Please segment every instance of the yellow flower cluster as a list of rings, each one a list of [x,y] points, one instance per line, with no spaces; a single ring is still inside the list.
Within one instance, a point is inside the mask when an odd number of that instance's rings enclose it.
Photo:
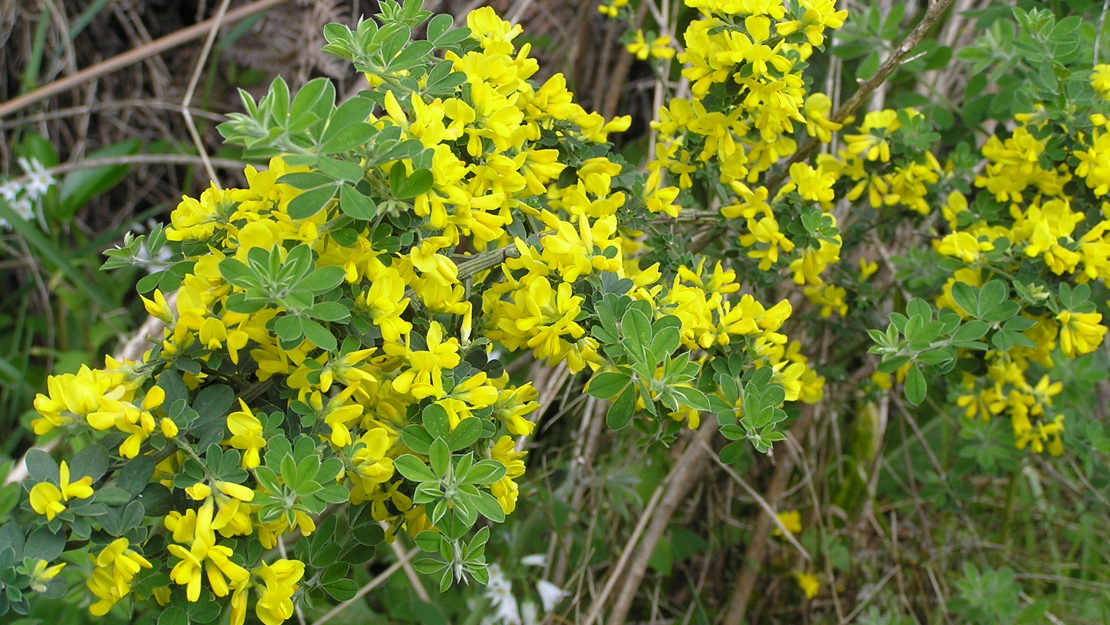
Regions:
[[[685,64],[681,75],[692,83],[690,98],[673,98],[659,110],[652,126],[655,138],[654,159],[649,162],[644,202],[649,210],[678,217],[682,210],[681,192],[694,187],[697,176],[709,187],[722,186],[726,192],[719,212],[729,220],[743,220],[738,242],[761,271],[769,271],[786,258],[796,283],[809,286],[807,294],[830,312],[844,310],[835,287],[826,287],[820,274],[839,259],[841,240],[839,234],[812,238],[801,246],[780,225],[786,203],[820,207],[826,225],[835,231],[837,221],[831,212],[839,169],[834,163],[823,163],[816,167],[801,162],[792,164],[784,183],[775,190],[760,182],[773,164],[797,151],[796,131],[826,143],[840,126],[828,119],[832,102],[822,93],[808,93],[801,73],[815,46],[823,45],[825,30],[842,26],[847,11],[837,11],[833,0],[801,1],[795,14],[787,14],[784,4],[769,2],[739,3],[708,1],[686,2],[701,13],[685,30],[685,49],[677,58]]]
[[[858,134],[845,136],[847,146],[840,151],[835,165],[839,174],[857,182],[845,197],[853,199],[867,192],[873,207],[900,205],[928,215],[937,204],[945,232],[932,241],[936,253],[963,264],[948,279],[936,301],[967,319],[971,316],[956,303],[951,293],[957,283],[979,288],[994,277],[1010,280],[1024,266],[1045,277],[1027,285],[1029,302],[1049,305],[1048,311],[1024,312],[1005,325],[1006,333],[1016,333],[1018,338],[987,346],[985,376],[964,374],[957,403],[968,417],[988,418],[1002,414],[1009,415],[1016,448],[1062,454],[1063,414],[1053,410],[1052,397],[1062,392],[1062,383],[1039,371],[1054,368],[1054,352],[1068,359],[1090,353],[1101,346],[1107,330],[1100,313],[1045,301],[1051,297],[1040,283],[1055,276],[1066,283],[1079,284],[1110,278],[1110,221],[1105,207],[1097,214],[1083,208],[1091,203],[1071,189],[1077,177],[1099,198],[1110,188],[1110,139],[1100,130],[1106,119],[1095,114],[1095,130],[1088,136],[1079,133],[1072,166],[1059,155],[1049,155],[1046,125],[1037,115],[1019,115],[1010,136],[991,135],[980,150],[986,164],[972,182],[979,192],[1002,206],[994,212],[970,206],[966,194],[951,190],[939,202],[934,194],[942,185],[943,170],[930,154],[916,161],[887,163],[891,158],[889,140],[901,127],[896,111],[868,112]],[[814,299],[825,306],[822,314],[837,307],[836,295],[814,292]]]
[[[419,143],[420,155],[363,166],[358,184],[341,183],[313,214],[295,208],[320,189],[299,182],[322,177],[305,151],[272,158],[267,169],[247,168],[244,188],[211,188],[178,204],[166,233],[190,267],[172,298],[156,289],[141,301],[166,327],[140,363],[107,360],[106,367],[50,377],[47,392],[35,399],[37,434],[61,427],[122,436],[119,457],[156,459],[152,480],[176,492],[176,508],[163,517],[167,578],[153,588],[134,578],[161,543],[112,542],[99,553],[89,588],[98,599],[90,610],[103,615],[136,585],[165,605],[175,592],[189,603],[211,595],[228,600],[232,625],[243,624],[252,594],[257,617],[268,625],[288,620],[306,568],[302,561],[245,556],[278,547],[289,534],[313,535],[318,518],[283,500],[295,489],[279,450],[296,431],[329,468],[314,485],[333,490],[394,533],[433,530],[436,514],[402,473],[412,456],[436,464],[409,436],[431,409],[443,411],[447,432],[482,431],[470,454],[504,465],[504,475],[479,487],[507,515],[515,510],[526,465],[516,437],[531,435],[538,394],[530,383],[513,384],[500,367],[481,368],[504,352],[522,352],[579,373],[613,364],[593,328],[601,293],[648,303],[653,321],[672,315],[680,322],[676,342],[703,368],[718,354],[744,352],[744,366],[763,369],[789,400],[820,401],[823,382],[782,328],[793,309],[788,299],[768,307],[743,289],[735,271],[702,260],[669,268],[646,257],[645,238],[622,221],[631,203],[621,161],[607,156],[607,134],[628,128],[628,116],[608,121],[576,104],[559,73],[539,85],[529,80],[538,69],[516,28],[485,7],[467,15],[472,43],[443,57],[462,82],[450,95],[434,97],[372,72],[368,76],[381,98],[362,126],[408,148]],[[795,20],[768,3],[689,2],[703,13],[686,31],[685,76],[695,84],[691,100],[675,99],[659,113],[657,157],[649,167],[647,206],[677,216],[679,192],[690,188],[695,170],[709,163],[736,198],[720,212],[748,224],[738,240],[754,263],[767,271],[788,257],[796,282],[818,288],[829,309],[843,314],[843,291],[822,282],[822,270],[839,259],[839,234],[796,245],[781,229],[771,204],[804,203],[820,214],[821,227],[832,231],[833,170],[798,163],[773,199],[767,186],[748,187],[780,157],[792,153],[796,128],[827,141],[838,125],[828,121],[829,99],[806,91],[800,74],[803,61],[844,18],[830,0],[802,0]],[[90,476],[73,482],[63,461],[58,482],[34,485],[29,504],[49,521],[69,514],[67,503],[95,494]],[[199,425],[190,398],[233,383],[236,397]],[[355,185],[381,194],[375,215],[354,220],[347,204]],[[741,89],[724,110],[707,110],[708,95],[729,81]],[[670,56],[667,40],[641,37],[642,51],[661,59]],[[668,417],[697,427],[700,409],[671,405]],[[398,193],[398,181],[427,179],[421,192]],[[236,458],[212,474],[202,454]],[[692,397],[704,394],[686,380],[677,386]],[[664,176],[678,175],[677,186],[664,185]]]

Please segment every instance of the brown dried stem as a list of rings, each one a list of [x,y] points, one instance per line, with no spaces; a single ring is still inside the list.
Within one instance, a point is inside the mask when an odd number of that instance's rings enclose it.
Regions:
[[[36,90],[12,99],[0,104],[0,117],[13,114],[36,102],[69,90],[81,85],[208,34],[218,21],[215,17],[152,41],[148,44],[118,55],[66,77],[50,83]],[[227,12],[222,19],[222,24],[229,24],[282,4],[289,0],[258,0],[253,3]]]

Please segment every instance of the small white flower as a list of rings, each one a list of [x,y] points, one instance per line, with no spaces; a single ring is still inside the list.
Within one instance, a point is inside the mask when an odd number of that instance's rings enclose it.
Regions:
[[[540,621],[538,612],[538,608],[533,601],[528,600],[523,603],[521,607],[522,625],[537,625]]]
[[[521,559],[521,563],[528,566],[546,567],[547,563],[546,554],[538,553],[540,554],[533,554],[526,556]]]
[[[10,207],[24,220],[31,220],[34,216],[34,210],[30,200],[26,197],[22,197],[10,203]]]
[[[493,622],[502,625],[522,625],[517,601],[512,592],[511,583],[503,573],[497,564],[491,564],[488,569],[489,581],[484,594],[491,602],[496,611]]]
[[[16,198],[22,189],[23,188],[14,181],[9,181],[0,186],[0,196],[6,201],[10,203],[14,202]]]
[[[550,582],[546,580],[541,580],[537,582],[536,587],[541,599],[543,606],[545,612],[549,612],[557,606],[569,593]]]
[[[29,199],[32,201],[36,200],[45,195],[55,183],[55,179],[47,173],[41,163],[33,157],[29,159],[20,156],[17,160],[26,175],[26,182],[24,188]]]

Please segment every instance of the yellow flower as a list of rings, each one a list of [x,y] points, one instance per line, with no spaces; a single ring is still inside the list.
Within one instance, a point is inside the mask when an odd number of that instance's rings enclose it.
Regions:
[[[878,271],[879,266],[877,261],[870,261],[866,258],[862,257],[859,259],[860,269],[860,278],[861,282],[867,280]]]
[[[813,599],[819,593],[820,585],[820,580],[818,576],[814,574],[801,571],[794,571],[794,577],[799,587],[807,599]]]
[[[759,259],[759,270],[768,271],[779,258],[779,250],[790,253],[794,248],[794,244],[781,233],[777,221],[771,216],[765,216],[758,220],[752,219],[748,220],[747,226],[750,233],[741,235],[739,241],[744,247],[753,248],[748,251],[747,255],[752,258]]]
[[[403,297],[406,286],[401,274],[394,267],[387,267],[371,278],[371,285],[363,297],[359,299],[359,304],[364,305],[370,312],[374,323],[379,329],[385,342],[396,342],[408,334],[412,327],[410,323],[401,318],[409,303],[409,298]]]
[[[455,428],[461,420],[472,416],[473,411],[488,407],[498,400],[498,392],[497,388],[488,383],[488,375],[484,372],[480,372],[456,384],[447,396],[437,401],[437,404],[443,407],[448,416],[451,429]]]
[[[32,487],[29,495],[31,507],[38,513],[46,516],[48,521],[53,520],[55,516],[65,510],[65,503],[73,499],[85,499],[91,497],[93,493],[91,477],[85,476],[74,482],[70,483],[70,472],[67,462],[62,460],[59,467],[59,482],[57,486],[48,482],[40,482]]]
[[[626,45],[626,50],[641,60],[647,60],[649,56],[657,58],[666,59],[672,58],[676,51],[670,47],[671,39],[668,35],[664,35],[654,38],[650,43],[646,41],[644,34],[642,30],[636,30],[633,41]]]
[[[30,588],[36,592],[45,592],[48,584],[66,565],[64,562],[49,566],[47,561],[38,559],[29,573],[30,580],[28,584]]]
[[[1110,99],[1110,65],[1106,64],[1098,64],[1092,69],[1094,70],[1091,76],[1090,81],[1093,88],[1106,99]]]
[[[902,126],[898,119],[897,110],[886,109],[881,111],[874,111],[866,114],[864,122],[859,128],[860,134],[853,134],[845,135],[846,150],[849,154],[871,161],[887,162],[890,158],[890,147],[887,138]]]
[[[832,186],[836,181],[837,177],[834,172],[829,172],[822,168],[816,169],[805,163],[793,163],[789,170],[791,183],[781,191],[786,191],[796,188],[799,195],[805,200],[815,201],[824,204],[831,202],[835,197]]]
[[[102,616],[108,612],[115,603],[129,594],[134,576],[143,568],[152,569],[152,564],[142,556],[129,548],[129,541],[125,538],[118,538],[101,550],[94,558],[95,567],[86,585],[99,600],[89,606],[89,613],[95,616]]]
[[[1107,331],[1105,326],[1101,325],[1102,315],[1095,312],[1081,313],[1064,310],[1055,316],[1060,325],[1060,340],[1061,348],[1065,355],[1073,357],[1092,352],[1100,346]]]
[[[206,574],[211,589],[217,597],[226,596],[230,591],[230,587],[245,582],[249,576],[248,571],[229,559],[233,552],[229,547],[217,545],[213,528],[214,502],[210,497],[196,511],[190,510],[184,515],[172,513],[165,518],[166,527],[172,531],[176,543],[167,545],[168,552],[179,559],[170,572],[170,578],[175,584],[186,586],[186,599],[191,602],[197,601],[200,595],[202,572]]]
[[[799,512],[794,510],[783,511],[776,514],[777,518],[782,525],[790,534],[795,535],[799,534],[802,530],[801,517]],[[776,528],[773,533],[777,536],[782,535],[782,529]]]
[[[155,296],[153,301],[141,296],[140,297],[148,314],[160,320],[167,325],[172,325],[173,321],[173,314],[163,294],[159,289],[155,289],[153,295]]]
[[[374,427],[367,431],[355,441],[355,450],[351,457],[351,461],[347,473],[350,478],[361,482],[364,488],[376,484],[380,484],[389,480],[394,474],[393,460],[387,455],[396,437],[390,430],[384,427]]]
[[[239,403],[242,410],[230,413],[227,417],[227,425],[231,436],[225,443],[243,452],[241,466],[245,469],[253,469],[260,465],[260,449],[266,445],[266,441],[263,437],[263,425],[240,397]]]
[[[490,453],[492,459],[496,460],[502,463],[507,469],[506,476],[513,479],[524,475],[525,471],[525,465],[523,459],[528,453],[515,451],[515,442],[511,436],[501,436],[492,448]]]
[[[254,571],[254,575],[260,579],[264,585],[256,604],[256,615],[266,625],[280,625],[293,615],[294,609],[292,598],[298,587],[297,582],[302,578],[304,571],[304,564],[297,560],[278,559],[271,564],[263,564]]]
[[[515,436],[530,435],[534,429],[535,423],[524,417],[538,408],[538,404],[535,400],[539,393],[530,382],[522,386],[507,388],[499,392],[497,400],[494,405],[493,412],[494,416],[502,422],[511,434]]]
[[[411,342],[407,337],[404,345],[393,343],[384,345],[386,353],[395,356],[402,356],[408,361],[408,367],[392,383],[393,391],[404,394],[410,393],[417,399],[423,399],[430,396],[441,398],[444,394],[442,378],[442,368],[452,369],[460,363],[458,340],[453,337],[444,341],[444,327],[438,322],[433,321],[430,325],[426,337],[427,350],[411,350]]]

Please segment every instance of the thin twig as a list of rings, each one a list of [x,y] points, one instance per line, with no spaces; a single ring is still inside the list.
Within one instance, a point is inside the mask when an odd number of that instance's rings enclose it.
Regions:
[[[744,565],[731,594],[724,616],[723,625],[739,625],[745,621],[745,614],[748,601],[753,591],[766,550],[768,536],[771,526],[771,516],[762,511],[758,516],[743,561]],[[794,454],[784,454],[775,467],[765,498],[772,507],[777,507],[794,465]],[[789,435],[800,440],[813,421],[813,413],[805,410],[791,428]]]
[[[180,104],[153,99],[129,99],[117,101],[98,102],[90,106],[77,106],[61,108],[56,110],[46,111],[15,120],[0,122],[0,130],[5,130],[31,124],[58,119],[86,115],[90,113],[110,110],[134,108],[168,110],[179,113],[183,110]],[[189,110],[193,116],[219,122],[227,121],[227,117],[218,113],[193,108]]]
[[[627,542],[625,547],[610,573],[599,595],[595,599],[583,625],[591,625],[598,619],[608,597],[618,580],[622,576],[625,567],[632,554],[639,539],[647,525],[648,521],[653,515],[667,484],[667,480],[663,480],[656,487]]]
[[[411,564],[409,558],[406,558],[404,549],[401,544],[399,539],[396,539],[389,545],[400,563],[409,582],[417,596],[420,600],[426,603],[430,602],[430,597],[419,576]],[[384,530],[389,526],[383,521],[381,524]]]
[[[660,486],[665,486],[666,491],[655,511],[631,562],[626,571],[622,573],[623,583],[605,625],[623,625],[638,589],[646,573],[649,561],[678,507],[683,501],[705,468],[703,444],[708,442],[718,430],[716,419],[704,419],[701,426]],[[591,617],[583,625],[590,625],[600,613],[604,600],[603,596],[598,598],[591,610]],[[635,540],[630,540],[627,550],[635,545]]]
[[[929,7],[922,19],[887,59],[882,64],[874,75],[862,83],[857,91],[829,117],[831,122],[844,123],[865,100],[873,92],[903,63],[907,56],[917,45],[951,5],[954,0],[936,0]],[[774,197],[774,192],[783,180],[791,164],[806,160],[820,145],[820,140],[812,138],[790,157],[778,172],[768,176],[765,186],[770,190],[770,196]]]
[[[808,561],[813,561],[812,557],[806,549],[797,540],[778,517],[775,507],[770,504],[734,470],[720,460],[706,442],[703,446],[716,463],[753,498],[790,544]]]
[[[1093,54],[1092,65],[1098,65],[1100,54],[1101,38],[1106,18],[1107,12],[1110,7],[1110,0],[1104,0],[1104,3],[1100,15],[1093,48]]]
[[[194,155],[178,154],[137,154],[112,157],[97,158],[65,163],[45,169],[35,175],[44,174],[52,176],[73,171],[124,165],[146,164],[197,165],[201,164],[200,158]],[[210,162],[215,166],[222,168],[239,170],[246,166],[244,162],[232,159],[214,158]],[[29,174],[12,179],[17,183],[29,178]]]
[[[74,74],[50,83],[36,90],[12,99],[0,104],[0,117],[8,116],[34,103],[57,94],[65,92],[78,86],[139,62],[149,57],[181,45],[207,34],[216,20],[209,19],[152,41],[148,44],[128,51],[82,70]],[[289,0],[258,0],[253,3],[227,12],[222,21],[226,24],[235,22],[284,3]]]
[[[189,108],[198,83],[216,38],[225,20],[230,0],[223,0],[212,20],[212,25],[195,65],[190,81],[181,102],[181,112],[190,135],[212,183],[218,188],[222,189],[208,155],[206,147],[196,127]]]
[[[391,565],[380,574],[368,582],[356,592],[354,596],[336,606],[315,621],[312,625],[322,625],[330,620],[349,607],[370,591],[376,588],[389,579],[397,570],[401,568],[419,552],[419,548],[414,548],[401,556],[399,560]]]

